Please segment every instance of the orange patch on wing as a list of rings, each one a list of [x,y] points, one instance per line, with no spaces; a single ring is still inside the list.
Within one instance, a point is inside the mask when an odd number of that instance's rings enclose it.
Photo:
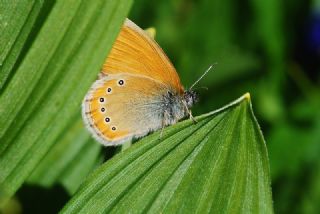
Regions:
[[[107,130],[102,133],[104,137],[105,136],[108,139],[114,141],[114,140],[118,140],[126,137],[127,135],[128,137],[129,132],[125,131],[114,130],[116,131],[111,130],[111,126],[110,129]]]
[[[184,90],[177,73],[171,62],[164,53],[160,46],[144,31],[132,22],[127,19],[119,34],[107,59],[101,71],[105,74],[113,74],[126,73],[136,75],[141,75],[146,76],[161,82],[167,85],[169,85],[181,94],[185,91]]]
[[[105,120],[107,117],[111,118],[108,114],[108,96],[112,95],[115,89],[115,84],[117,84],[116,80],[114,79],[104,83],[102,86],[94,90],[92,94],[91,100],[89,104],[90,108],[90,113],[89,115],[94,123],[93,125],[98,130],[97,134],[100,135],[104,136],[107,140],[112,141],[116,140],[121,139],[129,135],[129,131],[127,130],[119,130],[119,127],[112,120],[112,118],[110,122],[106,122]],[[107,89],[110,87],[112,90],[110,94],[107,93]],[[116,127],[116,130],[112,130],[112,127]],[[101,111],[102,108],[104,108],[104,112]],[[103,98],[103,101],[99,100]]]

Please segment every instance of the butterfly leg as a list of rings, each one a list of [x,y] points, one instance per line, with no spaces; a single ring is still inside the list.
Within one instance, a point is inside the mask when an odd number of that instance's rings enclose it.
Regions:
[[[198,121],[193,117],[192,112],[187,106],[188,105],[184,102],[182,103],[184,104],[186,111],[187,111],[189,115],[189,119],[191,119],[192,120],[195,125]]]
[[[162,124],[162,128],[160,134],[160,138],[158,139],[161,139],[162,138],[164,129],[166,125],[166,121],[169,120],[167,118],[169,117],[169,113],[166,111],[164,111],[163,115]]]
[[[189,115],[189,119],[191,119],[192,120],[195,125],[198,121],[193,117],[192,112],[191,110],[188,110]]]
[[[160,133],[159,140],[161,140],[163,135],[163,133],[165,126],[162,126],[161,132]]]

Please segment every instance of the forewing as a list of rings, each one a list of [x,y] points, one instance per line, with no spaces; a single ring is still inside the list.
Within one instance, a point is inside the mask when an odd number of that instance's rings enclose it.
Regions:
[[[145,135],[150,131],[158,129],[162,127],[163,117],[163,94],[168,90],[165,85],[155,81],[147,77],[124,74],[111,74],[95,82],[83,101],[83,117],[89,129],[98,141],[105,145],[117,145],[129,140],[133,137],[137,137]]]
[[[144,31],[131,21],[127,19],[124,24],[118,37],[103,67],[102,72],[105,74],[114,74],[125,73],[143,75],[162,82],[165,84],[169,85],[181,94],[184,90],[182,85],[181,85],[179,77],[175,69],[170,61],[156,42]]]

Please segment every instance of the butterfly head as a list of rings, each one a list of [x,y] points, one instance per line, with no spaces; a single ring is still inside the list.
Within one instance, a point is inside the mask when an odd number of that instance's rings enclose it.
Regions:
[[[184,92],[184,99],[186,103],[188,108],[192,107],[193,105],[199,101],[198,93],[192,90],[188,90]]]

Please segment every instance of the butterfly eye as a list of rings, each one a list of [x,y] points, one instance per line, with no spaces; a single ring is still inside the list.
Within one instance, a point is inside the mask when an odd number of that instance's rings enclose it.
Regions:
[[[102,96],[99,100],[102,104],[105,100]]]
[[[119,80],[118,83],[120,86],[124,85],[124,80]]]
[[[168,97],[171,98],[173,97],[173,93],[169,91],[167,91]]]
[[[105,120],[107,123],[110,122],[110,118],[106,117],[108,118],[105,118]]]

